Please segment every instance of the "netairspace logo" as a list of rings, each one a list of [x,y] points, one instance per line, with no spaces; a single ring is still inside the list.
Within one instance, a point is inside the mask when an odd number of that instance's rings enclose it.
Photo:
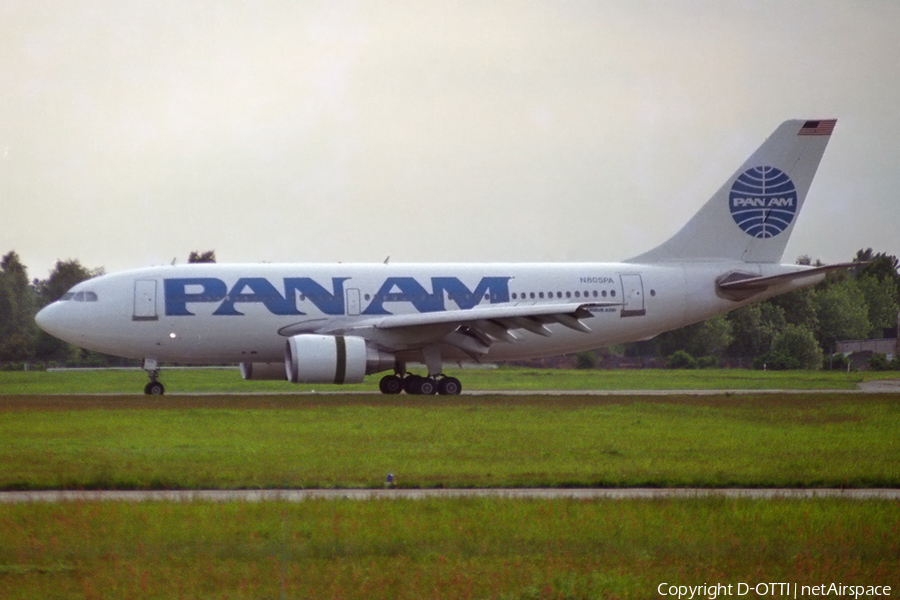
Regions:
[[[752,584],[746,583],[727,584],[677,585],[664,582],[657,587],[657,593],[661,596],[666,596],[680,600],[704,599],[713,600],[717,598],[733,596],[740,597],[773,597],[795,598],[844,597],[856,599],[870,597],[890,597],[892,586],[868,585],[847,585],[840,583],[824,583],[817,585],[802,585],[790,582],[768,582]]]
[[[755,238],[760,239],[772,238],[783,232],[792,223],[797,211],[797,194],[795,186],[787,174],[775,167],[759,166],[746,170],[735,180],[729,195],[729,207],[733,218],[738,226],[745,232]]]

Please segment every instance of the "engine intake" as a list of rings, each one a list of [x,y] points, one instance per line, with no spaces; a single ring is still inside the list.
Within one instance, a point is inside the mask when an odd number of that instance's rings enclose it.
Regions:
[[[368,345],[363,338],[352,336],[336,336],[309,334],[300,334],[287,339],[284,370],[287,379],[293,383],[361,383],[366,375],[394,368],[395,356]]]

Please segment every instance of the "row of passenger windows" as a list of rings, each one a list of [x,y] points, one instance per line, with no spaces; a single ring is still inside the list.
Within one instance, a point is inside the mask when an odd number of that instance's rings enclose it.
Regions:
[[[510,295],[512,300],[525,300],[561,298],[565,298],[570,299],[574,297],[579,299],[616,297],[616,290],[586,291],[563,292],[559,291],[553,292],[538,292],[520,293],[514,292]],[[407,301],[415,299],[403,294],[387,294],[382,301]],[[371,295],[367,293],[363,296],[365,301],[371,300]],[[300,294],[298,298],[302,301],[307,299],[306,295]],[[491,300],[490,294],[484,294],[484,300]],[[423,297],[416,297],[415,300],[422,300],[428,296]],[[455,296],[450,295],[448,300],[453,301]]]
[[[608,293],[606,289],[598,292],[598,290],[593,290],[592,292],[586,291],[548,292],[546,296],[548,298],[563,298],[571,299],[572,297],[577,298],[596,298],[601,297],[606,298],[607,296],[616,297],[616,291],[611,289]],[[545,292],[520,293],[522,294],[512,293],[512,300],[522,299],[520,300],[533,299],[545,299]]]
[[[68,292],[61,297],[58,301],[92,302],[96,302],[98,299],[97,294],[91,291],[85,291],[83,292]]]

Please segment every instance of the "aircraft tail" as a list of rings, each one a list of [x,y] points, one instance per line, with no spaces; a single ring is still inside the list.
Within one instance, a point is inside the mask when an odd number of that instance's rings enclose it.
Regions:
[[[750,263],[780,263],[786,245],[837,120],[825,120],[790,120],[782,123],[762,145],[726,182],[678,233],[656,248],[627,261],[645,263],[676,261],[742,261]]]

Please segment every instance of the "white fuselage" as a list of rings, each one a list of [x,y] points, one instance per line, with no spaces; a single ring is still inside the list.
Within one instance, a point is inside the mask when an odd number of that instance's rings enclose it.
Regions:
[[[521,328],[513,340],[493,342],[487,355],[476,357],[450,345],[441,347],[442,361],[503,361],[556,355],[643,339],[732,310],[750,301],[727,300],[716,293],[716,279],[733,270],[764,277],[804,269],[793,265],[708,262],[642,264],[623,263],[531,264],[200,264],[146,268],[98,277],[75,286],[66,299],[44,308],[38,318],[41,327],[57,337],[84,348],[118,356],[191,364],[283,361],[287,337],[304,332],[355,329],[375,345],[405,360],[415,360],[423,339],[438,339],[454,330],[455,324],[440,323],[409,328],[381,328],[382,319],[391,315],[417,315],[491,307],[528,307],[562,303],[586,305],[593,316],[582,320],[589,333],[552,322],[541,335]],[[758,300],[817,282],[820,276],[776,285],[751,299]]]

